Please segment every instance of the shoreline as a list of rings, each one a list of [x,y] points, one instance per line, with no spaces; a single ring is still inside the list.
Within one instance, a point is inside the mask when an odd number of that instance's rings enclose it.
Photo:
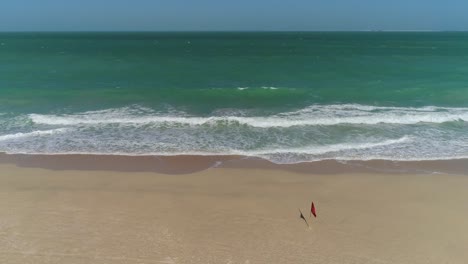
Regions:
[[[14,164],[19,167],[30,168],[40,168],[52,170],[82,170],[136,172],[153,172],[167,174],[185,174],[198,172],[213,168],[267,169],[310,174],[337,174],[360,173],[397,174],[447,174],[468,175],[468,159],[438,160],[408,161],[374,160],[352,160],[344,161],[331,159],[318,161],[289,164],[277,164],[261,158],[244,156],[228,155],[182,155],[166,156],[148,155],[136,156],[114,155],[72,154],[8,154],[0,152],[0,164]]]

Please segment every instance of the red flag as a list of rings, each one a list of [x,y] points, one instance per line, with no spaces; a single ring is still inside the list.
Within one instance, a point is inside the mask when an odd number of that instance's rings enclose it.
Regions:
[[[311,206],[311,214],[312,214],[315,216],[313,217],[317,217],[316,213],[316,209],[314,204],[312,201]]]

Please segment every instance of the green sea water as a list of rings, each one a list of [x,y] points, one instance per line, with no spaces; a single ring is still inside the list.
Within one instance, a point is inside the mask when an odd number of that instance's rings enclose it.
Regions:
[[[448,159],[468,156],[468,32],[196,32],[110,33],[0,33],[0,151],[15,153],[97,153],[139,155],[148,154],[166,155],[187,154],[238,154],[264,157],[279,163],[286,163],[327,159]]]

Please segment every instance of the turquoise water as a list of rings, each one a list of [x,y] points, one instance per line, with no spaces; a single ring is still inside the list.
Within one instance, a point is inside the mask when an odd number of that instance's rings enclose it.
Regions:
[[[169,33],[0,33],[0,151],[11,153],[94,153],[139,155],[214,154],[237,154],[263,157],[278,163],[289,163],[327,159],[374,159],[405,160],[449,159],[468,157],[468,33],[454,32],[293,32],[287,33],[255,32]]]

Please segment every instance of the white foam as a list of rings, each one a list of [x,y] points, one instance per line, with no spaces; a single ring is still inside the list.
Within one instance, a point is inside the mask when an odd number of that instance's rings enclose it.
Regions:
[[[262,155],[285,154],[300,154],[317,155],[324,154],[332,152],[338,152],[348,150],[358,150],[369,149],[379,147],[387,146],[396,144],[407,143],[411,142],[411,137],[405,136],[398,139],[392,139],[379,142],[367,143],[362,143],[336,144],[321,146],[311,146],[304,148],[293,148],[279,149],[265,150],[246,152],[242,152],[238,154],[247,155]]]
[[[294,148],[274,148],[259,150],[239,150],[233,149],[229,150],[217,151],[213,150],[209,151],[182,150],[171,152],[166,152],[162,151],[156,152],[136,153],[128,152],[114,152],[110,153],[100,152],[74,152],[66,151],[68,152],[48,153],[49,154],[79,154],[120,155],[138,156],[147,155],[176,156],[174,155],[199,155],[203,156],[210,155],[230,155],[251,156],[266,157],[279,154],[290,154],[321,155],[329,153],[351,150],[363,150],[400,144],[407,143],[411,143],[412,139],[407,136],[405,136],[398,139],[390,139],[379,142],[365,143],[348,143],[338,144],[322,145],[320,146],[314,145],[306,147]],[[122,149],[132,149],[131,145],[126,146]],[[34,132],[34,135],[39,135],[39,133]],[[44,135],[48,133],[40,133]],[[53,134],[52,132],[48,134]]]
[[[0,136],[0,141],[12,140],[15,139],[29,137],[37,136],[50,135],[66,132],[69,129],[63,128],[58,128],[60,129],[43,130],[39,130],[26,133],[21,133],[21,132],[13,134],[9,134]]]
[[[275,87],[270,87],[264,86],[260,88],[270,90],[276,90],[280,88]]]
[[[209,117],[199,116],[190,116],[186,113],[173,111],[160,113],[148,108],[133,106],[70,114],[33,114],[14,117],[14,129],[23,128],[22,133],[0,135],[0,151],[11,153],[70,154],[76,153],[85,154],[125,155],[133,156],[146,155],[174,156],[179,155],[238,155],[264,158],[276,163],[295,163],[328,159],[347,160],[366,160],[373,159],[396,160],[429,160],[462,158],[468,155],[468,138],[462,130],[468,120],[468,108],[456,108],[429,106],[421,107],[389,107],[350,104],[346,105],[312,105],[302,109],[263,116],[255,115],[258,111],[249,111],[233,109],[221,109],[214,112]],[[427,122],[414,126],[363,126],[346,124],[416,124],[421,122]],[[450,121],[461,121],[453,126],[438,126],[433,124]],[[289,129],[268,129],[273,127],[287,128]],[[340,127],[328,126],[344,124]]]
[[[361,105],[315,105],[296,111],[280,113],[275,115],[246,117],[240,116],[220,116],[204,117],[188,116],[182,113],[176,115],[160,114],[144,110],[136,110],[129,108],[109,109],[101,111],[95,111],[69,115],[52,115],[30,114],[29,118],[36,124],[58,125],[103,124],[149,124],[154,123],[159,124],[163,123],[168,125],[173,124],[198,126],[197,125],[224,123],[235,123],[263,128],[276,127],[309,126],[318,125],[322,126],[344,124],[367,124],[371,125],[380,123],[395,124],[440,123],[455,121],[468,121],[468,108],[449,108],[429,106],[419,108],[407,107],[381,107]]]

